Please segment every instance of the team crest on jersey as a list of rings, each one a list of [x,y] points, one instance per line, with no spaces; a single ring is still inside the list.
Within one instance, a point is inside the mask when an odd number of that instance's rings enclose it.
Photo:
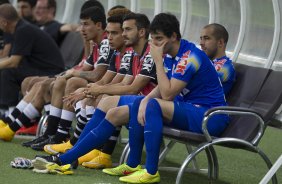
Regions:
[[[146,55],[146,56],[143,61],[142,70],[148,70],[146,71],[151,72],[152,68],[153,70],[154,62],[151,56],[152,55]]]

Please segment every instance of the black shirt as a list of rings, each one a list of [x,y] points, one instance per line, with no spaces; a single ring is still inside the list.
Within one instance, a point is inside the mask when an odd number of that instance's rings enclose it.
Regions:
[[[64,33],[61,33],[60,30],[61,26],[62,26],[64,25],[55,20],[54,20],[52,21],[51,21],[43,25],[39,25],[40,29],[46,32],[47,33],[54,39],[58,46],[60,46],[67,33],[68,32]]]
[[[57,45],[48,34],[42,31],[37,27],[26,22],[22,20],[19,20],[16,26],[15,34],[14,32],[13,37],[13,42],[11,51],[11,55],[19,55],[23,56],[23,60],[20,62],[19,67],[29,67],[45,71],[50,71],[50,73],[56,73],[62,71],[64,68],[63,58]]]
[[[2,30],[0,30],[0,49],[1,51],[4,47],[4,39]]]

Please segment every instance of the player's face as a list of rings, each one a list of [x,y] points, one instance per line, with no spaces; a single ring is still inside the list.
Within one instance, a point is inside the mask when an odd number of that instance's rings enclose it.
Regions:
[[[170,53],[170,52],[172,48],[172,40],[166,36],[161,32],[157,31],[156,33],[151,33],[151,42],[155,45],[159,47],[163,45],[165,42],[164,50],[163,48],[163,53]]]
[[[0,17],[0,28],[3,32],[7,32],[7,21],[2,17]]]
[[[133,19],[129,20],[127,20],[123,22],[123,31],[122,36],[123,36],[126,47],[134,46],[134,45],[138,43],[139,39],[137,26],[136,25],[136,21]]]
[[[201,31],[200,40],[200,44],[201,48],[207,55],[210,59],[215,59],[213,58],[217,55],[218,49],[218,45],[219,41],[213,36],[213,29],[210,27],[206,28],[205,28]]]
[[[22,1],[21,1],[17,3],[17,10],[20,17],[24,17],[23,18],[32,16],[32,9],[29,3]]]
[[[97,27],[95,23],[89,18],[87,19],[81,19],[80,22],[81,27],[80,29],[83,36],[85,40],[89,41],[94,39],[96,37],[97,33]]]
[[[115,50],[118,50],[122,48],[124,44],[124,39],[122,35],[123,31],[120,23],[111,23],[111,22],[107,24],[106,30],[107,34],[107,39],[108,37],[110,47]]]

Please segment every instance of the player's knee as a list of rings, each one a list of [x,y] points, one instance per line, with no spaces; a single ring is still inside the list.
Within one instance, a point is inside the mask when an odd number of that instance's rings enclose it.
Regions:
[[[159,105],[159,103],[157,99],[153,98],[149,99],[149,100],[147,104],[147,108],[149,108],[158,107]]]
[[[149,99],[149,100],[146,107],[146,116],[149,115],[149,116],[158,112],[160,112],[156,110],[160,110],[160,108],[161,110],[160,105],[157,99],[151,98],[153,99]]]
[[[117,102],[119,101],[119,96],[108,96],[106,97],[101,99],[98,105],[99,106],[97,107],[105,112],[109,111],[108,110],[117,106]]]
[[[74,77],[70,78],[67,82],[66,87],[67,90],[73,91],[72,92],[79,88],[84,87],[87,85],[87,81],[85,79]]]
[[[65,89],[64,88],[66,84],[66,79],[62,77],[58,77],[60,78],[57,78],[53,86],[53,90],[56,90],[54,91],[59,90]]]
[[[117,108],[113,108],[109,109],[107,113],[105,118],[109,121],[115,126],[119,126],[123,124],[124,123],[120,121],[125,118],[122,117],[124,117],[124,113],[120,108],[116,107]]]

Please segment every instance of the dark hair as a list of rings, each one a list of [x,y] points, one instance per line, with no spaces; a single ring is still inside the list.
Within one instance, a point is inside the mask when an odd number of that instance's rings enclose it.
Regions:
[[[56,0],[48,0],[47,5],[49,9],[52,8],[54,8],[54,13],[53,14],[55,17],[57,5]]]
[[[108,11],[108,17],[112,16],[121,15],[125,16],[126,15],[132,12],[128,9],[126,8],[114,8],[116,9],[112,9]]]
[[[0,5],[7,3],[10,3],[9,0],[0,0]]]
[[[80,19],[88,19],[90,18],[94,23],[101,22],[102,24],[102,28],[105,29],[106,27],[106,19],[105,14],[100,8],[96,7],[91,7],[89,8],[88,8],[81,12],[80,17]]]
[[[117,6],[113,6],[113,7],[109,9],[109,11],[119,8],[127,8],[125,6],[121,5],[115,5]]]
[[[120,23],[121,28],[122,28],[123,20],[126,15],[132,12],[129,9],[125,8],[115,8],[117,9],[113,9],[108,12],[109,18],[108,16],[107,22],[110,23]]]
[[[20,2],[24,2],[28,3],[31,7],[31,8],[35,7],[37,0],[17,0],[18,4]]]
[[[177,37],[177,41],[181,39],[181,36],[179,22],[176,17],[176,16],[169,13],[161,13],[157,15],[156,15],[152,21],[151,25],[150,26],[150,33],[154,33],[161,32],[166,36],[170,38],[173,34],[174,33],[176,33]]]
[[[148,18],[145,14],[137,13],[133,13],[133,12],[128,14],[124,17],[124,21],[133,19],[134,20],[136,21],[136,25],[138,30],[142,29],[143,28],[145,29],[146,33],[145,37],[148,38],[149,36],[149,32],[150,22]]]
[[[105,14],[105,10],[103,6],[99,1],[95,0],[89,0],[85,2],[84,3],[81,7],[80,12],[81,12],[88,8],[92,7],[96,7],[100,8]]]
[[[6,3],[1,5],[0,6],[0,16],[7,20],[8,21],[17,21],[19,18],[18,14],[16,10],[11,4]]]
[[[209,27],[213,28],[213,35],[217,40],[222,39],[223,39],[225,44],[227,44],[229,37],[229,35],[226,29],[223,25],[216,23],[211,23],[213,24],[209,24],[204,27],[205,28],[209,28]]]

